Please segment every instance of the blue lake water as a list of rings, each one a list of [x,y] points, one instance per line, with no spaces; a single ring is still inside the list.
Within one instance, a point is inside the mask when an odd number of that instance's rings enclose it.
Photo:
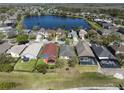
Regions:
[[[63,27],[67,30],[70,30],[75,27],[81,27],[87,30],[88,28],[89,30],[90,26],[85,20],[77,18],[64,17],[58,16],[30,16],[32,17],[28,17],[24,18],[23,25],[25,29],[31,29],[35,26],[40,27],[38,28],[52,29],[56,28]]]

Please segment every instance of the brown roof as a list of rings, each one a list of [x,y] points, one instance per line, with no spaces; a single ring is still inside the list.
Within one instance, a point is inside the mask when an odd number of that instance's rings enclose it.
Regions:
[[[77,53],[79,57],[82,56],[87,56],[94,57],[94,55],[89,45],[85,42],[79,41],[77,45],[76,46]]]
[[[111,46],[113,50],[114,49],[115,51],[119,51],[124,52],[124,45],[120,44],[121,45],[113,45]]]

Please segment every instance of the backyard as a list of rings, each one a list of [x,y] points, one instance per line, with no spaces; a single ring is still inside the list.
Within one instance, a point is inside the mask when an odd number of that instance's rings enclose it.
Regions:
[[[14,68],[15,71],[25,71],[32,72],[34,69],[36,62],[36,60],[32,59],[31,60],[27,62],[22,62],[24,61],[20,59],[16,64]]]
[[[79,65],[76,65],[76,69],[81,73],[86,72],[97,72],[98,66],[96,65],[90,66],[92,65],[85,66],[81,65],[83,66]]]

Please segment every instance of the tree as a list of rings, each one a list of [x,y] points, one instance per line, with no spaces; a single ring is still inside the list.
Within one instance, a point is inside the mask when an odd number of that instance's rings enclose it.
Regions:
[[[106,36],[101,36],[99,39],[101,40],[98,40],[102,42],[98,42],[102,45],[107,46],[112,42],[115,41],[121,41],[122,40],[119,36],[113,34]]]
[[[24,44],[28,42],[28,35],[24,34],[19,34],[16,38],[17,42],[20,44]]]
[[[12,57],[8,55],[4,54],[1,54],[0,57],[0,64],[7,64],[16,63],[16,60]]]
[[[14,66],[10,64],[15,63],[16,63],[16,60],[10,56],[9,56],[5,54],[1,54],[0,57],[0,71],[3,72],[9,72],[13,71],[14,67]]]
[[[96,39],[97,37],[97,33],[96,33],[92,31],[88,31],[86,35],[85,34],[85,38],[89,39],[93,40],[91,39]]]
[[[29,34],[29,39],[32,40],[36,39],[36,35],[32,34],[30,36]]]
[[[46,64],[40,64],[36,66],[36,70],[39,72],[44,74],[48,72],[47,71],[48,65]]]
[[[9,64],[0,64],[0,71],[3,72],[10,72],[14,70],[14,66],[13,66]]]
[[[61,59],[57,59],[55,66],[56,68],[60,68],[64,67],[64,61]]]
[[[120,54],[116,55],[116,57],[120,65],[123,66],[124,64],[124,55]]]
[[[74,58],[71,58],[68,62],[69,67],[75,67],[76,63],[77,65],[77,61],[76,57],[72,57]]]

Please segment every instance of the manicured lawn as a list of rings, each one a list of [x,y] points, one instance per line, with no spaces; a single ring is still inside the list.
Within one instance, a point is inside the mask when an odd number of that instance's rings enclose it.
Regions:
[[[95,66],[92,66],[88,65],[90,66],[86,65],[88,66],[82,65],[76,65],[76,69],[81,73],[86,72],[97,72],[97,66],[93,65]]]
[[[28,62],[26,63],[24,62],[20,59],[17,63],[14,68],[14,70],[19,71],[29,71],[29,72],[33,71],[33,70],[35,66],[36,60],[32,59]]]

